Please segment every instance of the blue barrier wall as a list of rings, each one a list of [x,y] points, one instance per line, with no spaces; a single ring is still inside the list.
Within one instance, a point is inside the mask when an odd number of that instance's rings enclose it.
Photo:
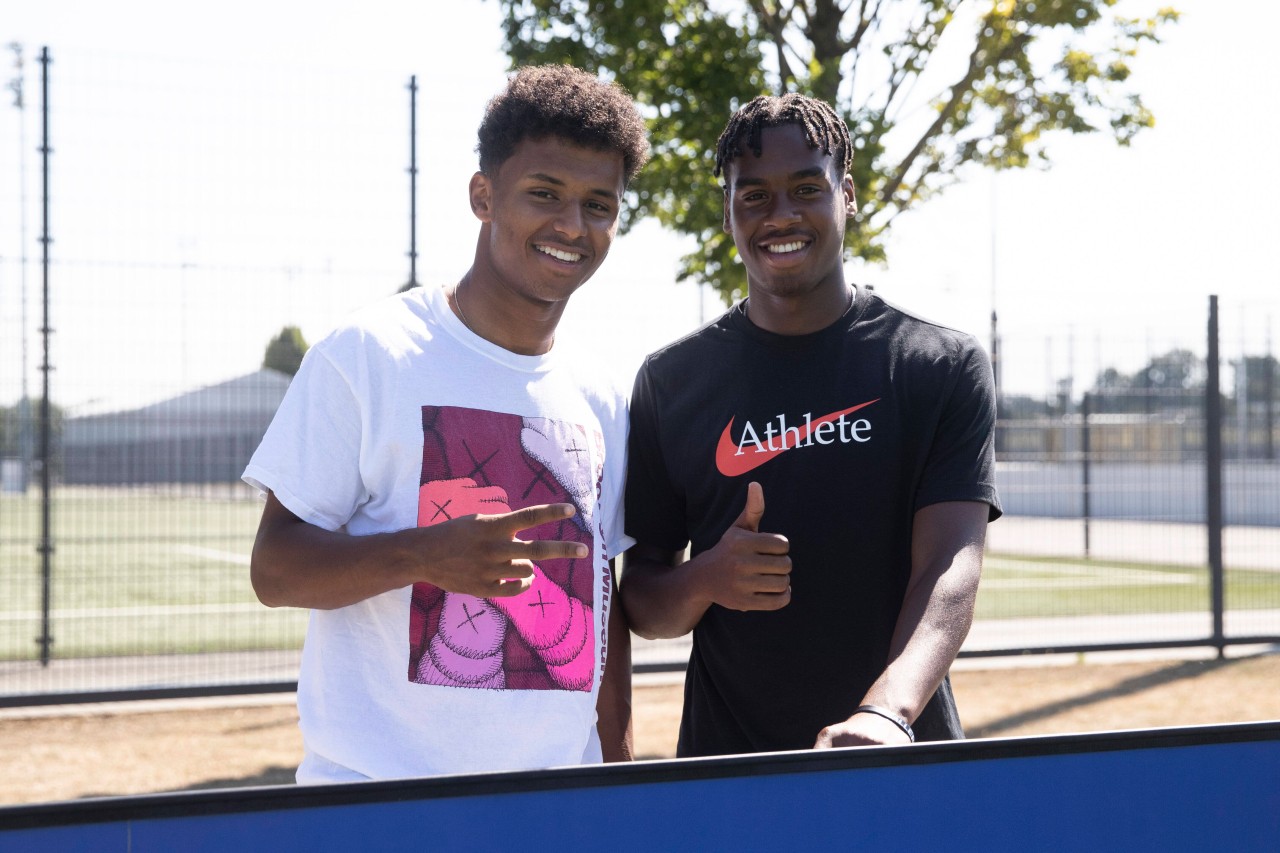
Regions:
[[[1280,850],[1280,723],[1255,724],[793,753],[311,787],[286,786],[0,808],[0,851],[328,851],[512,850],[585,851],[766,850],[1184,851],[1229,850],[1238,853]]]

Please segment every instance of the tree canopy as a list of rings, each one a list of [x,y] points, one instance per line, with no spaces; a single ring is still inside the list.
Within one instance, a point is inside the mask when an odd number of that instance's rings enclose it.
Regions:
[[[1113,367],[1109,367],[1100,372],[1092,390],[1096,401],[1096,411],[1132,413],[1160,411],[1201,404],[1205,391],[1207,370],[1204,359],[1186,348],[1176,348],[1152,357],[1147,364],[1132,374],[1127,374]]]
[[[1006,169],[1048,164],[1046,136],[1054,131],[1107,134],[1125,146],[1154,119],[1128,84],[1132,61],[1144,44],[1158,42],[1162,28],[1177,19],[1178,12],[1164,7],[1138,19],[1117,13],[1117,0],[950,0],[745,0],[499,0],[505,15],[505,47],[514,65],[565,61],[617,80],[633,94],[648,118],[654,157],[632,186],[627,225],[646,215],[697,239],[698,249],[682,258],[677,277],[709,284],[729,300],[745,292],[745,274],[722,227],[721,193],[712,176],[715,143],[731,112],[758,94],[798,91],[829,101],[846,119],[854,137],[853,175],[860,213],[849,221],[849,253],[873,261],[885,261],[884,238],[894,219],[963,179],[967,167]]]
[[[287,326],[282,328],[281,332],[267,344],[262,367],[276,370],[291,376],[297,373],[308,346],[299,328],[294,326]]]
[[[1271,403],[1280,399],[1280,364],[1274,356],[1269,354],[1264,356],[1244,356],[1242,360],[1233,360],[1231,364],[1235,372],[1235,390],[1242,391],[1245,398],[1250,401]]]

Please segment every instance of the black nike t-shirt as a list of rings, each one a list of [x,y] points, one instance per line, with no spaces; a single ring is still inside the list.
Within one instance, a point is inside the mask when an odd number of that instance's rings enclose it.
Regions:
[[[994,386],[989,360],[972,336],[912,316],[860,288],[849,310],[833,325],[814,334],[782,337],[752,325],[742,302],[710,325],[646,358],[633,389],[626,509],[626,532],[640,542],[676,552],[691,542],[693,555],[713,547],[743,509],[748,482],[762,483],[766,509],[759,529],[783,534],[790,540],[792,602],[778,611],[741,613],[712,605],[695,629],[677,754],[687,756],[810,748],[821,728],[847,719],[887,663],[890,642],[909,578],[912,517],[918,508],[941,501],[982,501],[999,517],[993,458]],[[949,687],[945,683],[914,725],[920,740],[963,737]]]

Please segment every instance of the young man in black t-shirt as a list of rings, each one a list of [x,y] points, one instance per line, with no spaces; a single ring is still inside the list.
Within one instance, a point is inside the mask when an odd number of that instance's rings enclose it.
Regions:
[[[635,538],[621,582],[621,598],[633,630],[649,639],[694,633],[678,752],[686,756],[963,738],[947,675],[971,623],[987,523],[1001,514],[993,480],[994,385],[989,361],[972,336],[919,319],[844,281],[844,223],[855,210],[848,129],[828,105],[802,95],[757,98],[733,115],[718,144],[716,173],[725,179],[724,223],[748,272],[749,297],[716,321],[648,357],[635,380],[627,492],[627,533]]]

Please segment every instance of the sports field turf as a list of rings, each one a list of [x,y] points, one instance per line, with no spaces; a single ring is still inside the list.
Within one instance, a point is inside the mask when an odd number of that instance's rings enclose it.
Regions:
[[[304,610],[266,608],[258,603],[249,584],[248,560],[262,503],[247,491],[229,487],[220,496],[176,491],[60,489],[51,512],[54,543],[49,602],[50,625],[58,658],[298,648],[307,619]],[[1211,607],[1208,571],[1204,567],[988,553],[977,608],[978,620],[1205,612]],[[40,503],[36,494],[2,497],[0,505],[0,660],[29,660],[35,655],[43,617]],[[1280,571],[1227,569],[1224,593],[1228,610],[1280,609]]]

